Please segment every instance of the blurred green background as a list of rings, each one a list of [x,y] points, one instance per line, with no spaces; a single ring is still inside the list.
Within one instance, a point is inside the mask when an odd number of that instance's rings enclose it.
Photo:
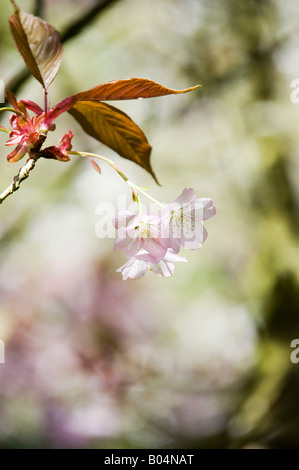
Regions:
[[[104,8],[92,9],[103,2],[70,0],[18,1],[20,7],[29,12],[37,12],[63,33],[72,24],[76,25],[65,43],[62,67],[48,92],[51,106],[69,95],[115,78],[144,77],[178,90],[200,83],[204,87],[189,94],[132,102],[116,102],[144,131],[153,147],[152,164],[162,186],[158,187],[147,173],[84,134],[70,115],[62,115],[57,122],[57,131],[46,141],[54,145],[69,128],[74,130],[73,149],[99,153],[113,159],[136,184],[150,187],[150,194],[162,201],[173,201],[184,187],[193,187],[199,197],[211,197],[217,209],[217,216],[205,223],[210,236],[200,251],[182,253],[190,262],[178,264],[172,278],[160,279],[149,273],[141,280],[124,282],[115,270],[125,262],[122,252],[113,252],[113,239],[98,239],[94,231],[99,218],[95,211],[100,202],[117,203],[118,195],[130,196],[128,187],[109,166],[102,165],[102,175],[95,174],[88,161],[74,159],[69,163],[40,160],[27,181],[2,204],[0,228],[0,337],[5,343],[5,364],[0,364],[0,448],[299,448],[299,365],[290,361],[292,339],[299,338],[299,132],[299,104],[291,103],[291,81],[299,77],[299,6],[295,1],[261,0],[113,0]],[[42,88],[36,81],[22,79],[23,64],[9,33],[7,21],[13,10],[8,0],[1,3],[0,30],[1,49],[0,76],[8,88],[16,91],[17,98],[31,99],[43,105]],[[7,136],[0,135],[3,156],[0,177],[1,188],[6,189],[21,165],[5,161],[11,149],[4,146]],[[81,31],[76,22],[92,11]],[[1,116],[1,125],[7,125],[9,115]]]

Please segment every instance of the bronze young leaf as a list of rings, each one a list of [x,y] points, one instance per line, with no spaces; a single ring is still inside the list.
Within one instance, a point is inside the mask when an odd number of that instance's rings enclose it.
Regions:
[[[69,155],[92,156],[81,152],[70,152],[71,148],[72,131],[62,136],[57,145],[41,149],[49,131],[55,130],[54,122],[62,113],[69,111],[80,124],[85,132],[111,148],[124,158],[133,161],[151,174],[158,183],[150,163],[151,148],[143,132],[125,113],[110,105],[103,103],[103,101],[143,99],[185,93],[198,88],[200,85],[180,90],[171,89],[148,79],[134,77],[126,79],[114,80],[75,94],[66,98],[50,109],[47,105],[47,88],[55,77],[59,69],[62,58],[62,47],[59,34],[54,27],[39,18],[20,10],[13,0],[11,0],[15,10],[9,19],[10,28],[17,47],[31,73],[44,86],[44,110],[37,104],[29,100],[17,101],[12,93],[7,91],[6,95],[13,108],[5,108],[15,113],[11,116],[12,131],[6,145],[16,147],[7,157],[9,161],[17,161],[27,154],[36,158],[43,156],[47,158],[54,158],[60,161],[69,161]],[[1,127],[0,131],[9,132],[8,128]],[[99,171],[99,167],[93,162],[94,168]],[[33,118],[29,115],[28,110],[34,113]]]
[[[133,78],[117,80],[98,85],[86,91],[78,93],[73,96],[79,100],[89,100],[96,101],[109,100],[126,100],[142,98],[150,98],[159,97],[172,94],[178,94],[185,93],[200,87],[199,85],[186,89],[180,90],[176,90],[165,87],[153,81],[146,79],[133,77]]]
[[[12,0],[15,10],[9,19],[9,26],[17,47],[32,75],[42,84],[44,88],[48,87],[55,77],[59,69],[62,58],[62,47],[59,34],[54,27],[41,19],[33,15],[20,10]]]
[[[79,101],[98,101],[121,100],[128,100],[142,98],[151,98],[173,94],[179,94],[188,92],[198,88],[200,85],[181,90],[176,90],[165,87],[153,81],[146,79],[132,77],[134,78],[116,80],[98,85],[90,89],[68,97],[59,103],[48,112],[48,120],[51,121],[55,119],[63,113],[67,111],[75,105]]]
[[[144,134],[138,126],[122,111],[108,104],[94,101],[78,101],[69,111],[72,115],[81,125],[85,132],[111,148],[124,158],[133,161],[149,172],[154,178],[158,184],[158,182],[150,164],[150,158],[151,148]]]

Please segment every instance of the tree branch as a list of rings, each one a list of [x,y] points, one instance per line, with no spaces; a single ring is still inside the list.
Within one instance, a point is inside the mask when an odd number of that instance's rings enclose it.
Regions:
[[[43,17],[44,7],[44,0],[35,0],[35,4],[33,14],[35,16],[37,16],[41,18]]]
[[[18,173],[13,179],[13,181],[9,187],[0,194],[0,204],[10,195],[12,194],[19,189],[20,185],[24,180],[28,178],[29,174],[30,171],[34,168],[36,161],[37,160],[33,158],[29,158],[26,164],[20,169]]]
[[[76,36],[86,27],[90,25],[96,18],[96,16],[109,6],[115,3],[120,0],[98,0],[93,7],[68,26],[61,35],[61,39],[62,43],[64,43]]]

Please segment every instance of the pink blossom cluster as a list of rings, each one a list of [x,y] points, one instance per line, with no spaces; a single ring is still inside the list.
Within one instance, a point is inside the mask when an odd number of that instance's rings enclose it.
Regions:
[[[214,216],[216,212],[213,202],[210,198],[196,198],[195,191],[191,188],[185,188],[175,201],[165,206],[159,216],[151,214],[135,214],[129,211],[119,211],[113,222],[118,234],[115,244],[114,249],[123,251],[129,259],[118,271],[122,273],[123,279],[139,279],[149,270],[160,276],[167,277],[172,275],[174,271],[174,263],[179,261],[186,262],[186,259],[178,255],[181,246],[193,250],[200,248],[208,236],[202,221]]]
[[[40,134],[39,133],[40,126],[44,119],[45,115],[41,110],[40,114],[31,118],[28,113],[25,104],[20,101],[19,103],[14,102],[14,106],[19,115],[13,113],[10,117],[10,123],[13,129],[10,134],[10,136],[5,145],[10,146],[16,146],[14,150],[8,155],[7,159],[11,162],[15,162],[19,160],[32,149],[38,140]]]
[[[16,146],[14,150],[7,156],[8,162],[17,162],[33,149],[40,149],[42,143],[41,137],[45,137],[47,132],[55,129],[53,112],[44,112],[39,105],[29,100],[22,100],[17,102],[15,97],[12,92],[6,94],[16,113],[10,115],[10,123],[13,130],[10,133],[9,138],[4,145],[9,146]],[[69,161],[70,159],[67,153],[72,147],[71,141],[73,136],[72,130],[69,133],[62,136],[57,145],[48,147],[42,150],[43,157],[63,161]],[[31,118],[27,110],[33,111],[36,115]]]

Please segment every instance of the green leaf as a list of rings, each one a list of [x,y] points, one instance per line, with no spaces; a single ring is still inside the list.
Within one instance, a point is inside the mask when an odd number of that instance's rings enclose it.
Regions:
[[[110,105],[103,103],[91,101],[79,101],[68,111],[81,125],[85,132],[111,148],[124,158],[133,161],[146,170],[154,177],[155,181],[159,184],[150,164],[150,158],[151,148],[144,134],[141,130],[125,113]]]
[[[32,75],[42,84],[44,88],[48,87],[55,77],[59,69],[62,58],[62,47],[59,34],[54,27],[37,17],[22,11],[12,1],[15,11],[9,19],[10,30],[19,51]]]
[[[78,100],[100,101],[105,100],[125,100],[143,98],[150,98],[163,96],[173,94],[178,94],[185,93],[200,87],[200,85],[181,90],[170,89],[150,80],[141,78],[132,78],[128,79],[122,79],[113,81],[96,86],[86,91],[81,92],[73,96]]]

